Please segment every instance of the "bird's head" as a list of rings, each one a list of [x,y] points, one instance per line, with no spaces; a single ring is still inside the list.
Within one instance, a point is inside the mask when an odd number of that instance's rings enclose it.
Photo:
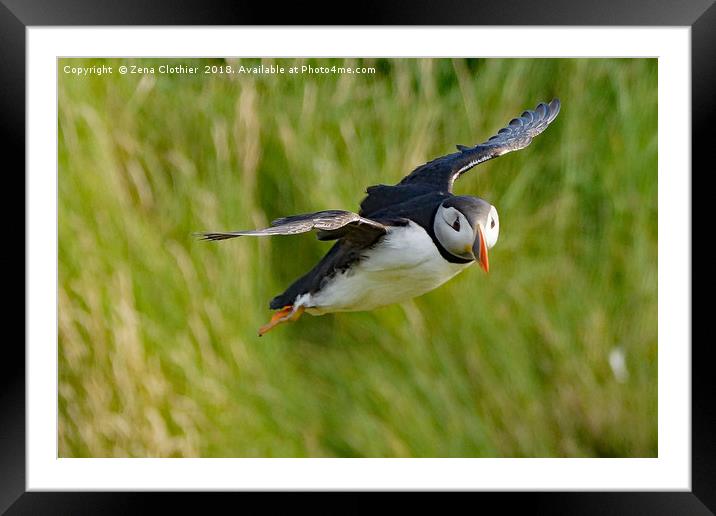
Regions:
[[[452,255],[463,260],[476,260],[485,271],[489,271],[488,249],[492,248],[498,239],[499,231],[499,220],[497,212],[494,206],[482,199],[470,196],[454,196],[447,199],[439,206],[434,218],[433,227],[436,236],[441,245]]]

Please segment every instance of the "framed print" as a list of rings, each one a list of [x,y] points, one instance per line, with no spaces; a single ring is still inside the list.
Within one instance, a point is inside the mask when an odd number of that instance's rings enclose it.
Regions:
[[[707,148],[701,128],[712,111],[714,7],[696,2],[677,11],[662,6],[545,12],[528,5],[509,24],[497,10],[457,19],[445,11],[408,20],[382,7],[378,26],[255,27],[230,8],[140,9],[6,2],[0,9],[3,33],[5,139],[26,167],[26,346],[5,376],[2,509],[11,514],[76,510],[89,504],[104,512],[133,504],[122,491],[471,491],[563,514],[628,512],[708,514],[713,507],[713,410],[703,349],[691,337],[691,160]]]

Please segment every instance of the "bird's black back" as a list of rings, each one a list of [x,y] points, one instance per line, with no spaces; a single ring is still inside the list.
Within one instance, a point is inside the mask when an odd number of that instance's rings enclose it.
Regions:
[[[401,205],[407,201],[429,194],[441,193],[431,186],[423,184],[389,185],[380,184],[368,187],[366,191],[367,195],[360,203],[360,210],[359,214],[364,217],[371,218],[378,212],[382,212]]]

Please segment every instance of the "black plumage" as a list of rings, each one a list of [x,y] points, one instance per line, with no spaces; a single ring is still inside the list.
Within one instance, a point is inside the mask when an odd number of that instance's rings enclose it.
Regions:
[[[459,152],[446,155],[426,163],[412,171],[409,175],[402,179],[399,185],[418,184],[431,186],[435,189],[451,193],[454,181],[462,174],[479,164],[512,151],[524,148],[530,144],[533,138],[543,132],[556,117],[560,109],[560,103],[558,99],[554,99],[549,104],[541,103],[533,110],[524,111],[520,117],[512,119],[509,124],[485,142],[472,147],[457,145]]]

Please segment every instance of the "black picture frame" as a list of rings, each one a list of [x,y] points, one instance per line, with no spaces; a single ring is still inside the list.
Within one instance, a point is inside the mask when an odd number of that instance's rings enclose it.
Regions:
[[[12,177],[21,183],[16,187],[24,191],[26,97],[25,92],[26,28],[32,26],[117,25],[187,25],[312,24],[341,25],[348,21],[358,25],[548,25],[691,26],[692,53],[692,170],[710,158],[709,126],[716,102],[716,7],[711,0],[692,0],[687,3],[640,0],[635,2],[572,0],[541,2],[522,0],[480,3],[451,0],[434,3],[424,0],[401,4],[397,2],[372,2],[355,9],[351,16],[341,15],[334,7],[298,3],[278,8],[269,4],[191,0],[141,2],[134,0],[111,2],[96,0],[0,0],[0,96],[2,140],[5,150],[5,184]],[[557,514],[712,514],[716,509],[716,464],[713,459],[716,446],[716,410],[710,394],[714,391],[711,363],[707,358],[709,342],[692,340],[692,490],[688,492],[584,492],[474,493],[500,504],[502,509],[528,508],[530,512]],[[148,498],[161,503],[165,512],[179,508],[185,511],[203,506],[207,492],[199,500],[187,493],[92,493],[26,492],[25,403],[25,351],[18,339],[6,339],[0,366],[0,514],[128,514],[146,511]],[[6,258],[18,255],[17,238],[8,238]],[[10,210],[4,202],[6,223],[16,224],[18,210]],[[10,156],[17,158],[13,167],[6,165]],[[26,258],[23,244],[23,271]],[[702,173],[713,174],[712,167]]]

